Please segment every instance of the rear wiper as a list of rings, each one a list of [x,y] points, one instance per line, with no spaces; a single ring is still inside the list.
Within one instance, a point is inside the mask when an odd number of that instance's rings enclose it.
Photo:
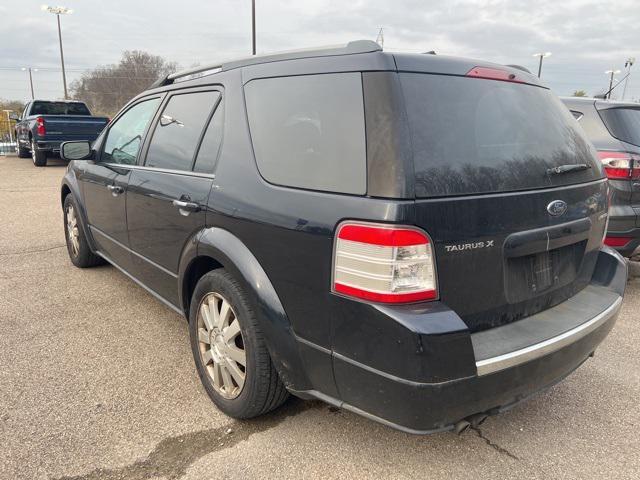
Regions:
[[[565,165],[562,165],[547,169],[547,175],[556,174],[560,174],[577,171],[585,170],[591,168],[591,166],[587,164],[569,164]]]

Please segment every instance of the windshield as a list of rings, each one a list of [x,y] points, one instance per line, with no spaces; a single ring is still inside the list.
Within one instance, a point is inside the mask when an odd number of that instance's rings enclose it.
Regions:
[[[499,81],[453,76],[410,73],[400,73],[412,139],[417,197],[423,197],[513,191],[577,183],[603,178],[594,150],[571,114],[549,90],[535,86]],[[554,167],[578,164],[583,167],[558,174],[550,171]]]
[[[612,108],[600,110],[598,110],[607,128],[614,137],[622,141],[638,146],[640,146],[640,108]]]
[[[38,101],[33,104],[31,111],[31,115],[90,115],[90,112],[84,103],[76,102],[48,102]]]

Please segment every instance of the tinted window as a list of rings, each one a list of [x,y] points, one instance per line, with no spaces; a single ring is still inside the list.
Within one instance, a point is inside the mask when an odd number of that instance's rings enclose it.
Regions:
[[[580,120],[583,116],[583,113],[578,111],[571,110],[571,112],[573,116],[576,120]]]
[[[31,111],[31,115],[91,115],[85,104],[77,102],[48,102],[38,101],[33,104]]]
[[[404,73],[400,75],[405,98],[413,146],[417,196],[421,197],[520,190],[583,182],[603,177],[592,147],[566,107],[547,89],[515,83],[460,77]],[[554,176],[549,170],[557,165],[586,164],[592,168]]]
[[[196,93],[182,94],[172,96],[163,111],[156,125],[147,154],[145,166],[178,170],[191,170],[195,153],[207,120],[220,95],[220,92],[200,92]]]
[[[640,147],[640,109],[636,108],[612,108],[610,109],[599,110],[600,115],[611,134],[616,138],[623,141]]]
[[[105,141],[105,145],[102,157],[102,162],[107,162],[125,164],[134,164],[142,142],[142,137],[150,121],[157,109],[160,99],[156,98],[139,103],[132,107],[116,120],[110,128]]]
[[[222,139],[224,119],[224,111],[222,101],[216,109],[214,114],[209,123],[208,127],[197,155],[194,170],[195,172],[206,173],[213,173],[214,168],[218,157]]]
[[[301,76],[254,80],[246,85],[245,90],[250,129],[258,168],[265,179],[276,184],[318,190],[360,194],[366,193],[366,156],[361,73],[334,74]]]

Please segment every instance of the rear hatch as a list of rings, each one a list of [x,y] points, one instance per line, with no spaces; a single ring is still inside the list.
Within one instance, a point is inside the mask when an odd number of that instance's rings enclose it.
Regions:
[[[440,298],[462,318],[473,332],[505,324],[533,314],[562,302],[586,286],[592,275],[606,225],[607,185],[595,151],[570,113],[554,95],[526,73],[510,68],[481,67],[469,69],[469,75],[446,75],[400,71],[399,78],[405,102],[413,154],[416,204],[415,223],[428,232],[434,243]]]

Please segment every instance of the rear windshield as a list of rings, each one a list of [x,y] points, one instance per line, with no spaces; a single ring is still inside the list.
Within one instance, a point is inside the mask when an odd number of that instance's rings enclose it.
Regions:
[[[33,106],[31,110],[31,115],[91,115],[85,104],[81,103],[55,102],[40,102],[34,102]]]
[[[416,181],[416,197],[424,197],[514,191],[577,183],[602,178],[602,172],[595,156],[595,152],[570,112],[549,90],[539,87],[507,82],[450,76],[410,73],[400,73],[412,139]],[[561,174],[549,173],[551,167],[584,163],[590,168]]]
[[[622,141],[638,146],[640,146],[640,108],[609,108],[611,109],[598,110],[607,128],[614,137]]]

